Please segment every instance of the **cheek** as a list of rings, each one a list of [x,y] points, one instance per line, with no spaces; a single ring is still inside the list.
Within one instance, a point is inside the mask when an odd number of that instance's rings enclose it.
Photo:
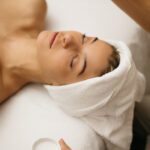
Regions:
[[[72,57],[72,53],[68,51],[61,49],[54,49],[50,51],[42,51],[42,50],[38,52],[38,56],[39,62],[41,66],[43,72],[46,76],[52,79],[56,82],[60,83],[64,83],[69,80],[72,76],[70,68],[70,62]]]
[[[50,61],[51,64],[49,69],[51,77],[53,80],[54,81],[58,84],[63,84],[68,83],[69,78],[70,80],[71,74],[70,69],[68,63],[68,61],[65,56],[62,56],[61,54],[60,58],[58,54],[55,58],[53,55],[53,59],[52,57]]]
[[[51,56],[49,61],[51,65],[50,64],[50,68],[51,72],[57,76],[63,76],[63,77],[67,75],[69,72],[69,64],[68,66],[69,62],[68,60],[69,60],[67,55],[62,53],[56,53],[52,55]]]
[[[49,72],[49,75],[53,80],[54,81],[58,83],[64,83],[70,78],[71,74],[70,68],[69,64],[70,60],[71,57],[68,55],[72,55],[67,51],[62,49],[60,50],[51,51],[51,54],[50,52],[49,57],[45,57],[46,61],[44,60],[45,61],[45,65],[44,67],[46,72]]]

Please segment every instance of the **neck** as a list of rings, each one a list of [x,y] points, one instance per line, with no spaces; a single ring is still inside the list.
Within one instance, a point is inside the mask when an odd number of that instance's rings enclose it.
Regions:
[[[41,70],[37,56],[37,52],[36,39],[33,39],[28,37],[24,38],[20,37],[18,38],[10,39],[6,46],[8,50],[6,51],[5,56],[7,56],[6,60],[8,68],[9,71],[15,76],[25,80],[27,82],[46,83],[44,79],[44,77]]]

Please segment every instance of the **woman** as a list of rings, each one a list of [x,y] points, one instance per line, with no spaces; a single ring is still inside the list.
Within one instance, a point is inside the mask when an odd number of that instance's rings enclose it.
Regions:
[[[1,12],[0,19],[1,24],[0,27],[0,102],[2,102],[14,94],[25,85],[31,82],[35,82],[54,85],[62,85],[71,83],[102,75],[105,73],[110,71],[117,67],[119,63],[119,56],[115,49],[111,46],[105,42],[100,40],[96,37],[88,37],[83,34],[74,31],[64,32],[56,32],[42,31],[44,27],[46,12],[46,2],[43,0],[16,0],[10,1],[6,0],[0,2],[0,8]],[[63,150],[64,141],[63,143],[60,139],[60,144]]]
[[[46,12],[46,5],[45,1],[41,0],[30,0],[25,1],[15,0],[13,2],[9,2],[7,1],[2,1],[0,7],[3,12],[0,19],[2,23],[0,29],[1,29],[0,48],[1,75],[0,76],[0,102],[1,102],[10,96],[15,93],[24,85],[30,82],[35,82],[48,84],[55,85],[62,85],[71,83],[102,75],[103,74],[112,70],[118,66],[119,62],[119,56],[113,47],[95,37],[88,37],[83,34],[74,31],[64,32],[56,32],[42,31],[44,24]],[[17,6],[15,5],[17,2]]]
[[[41,32],[44,26],[44,23],[46,11],[46,5],[45,1],[41,0],[30,0],[25,1],[15,0],[13,2],[9,2],[6,0],[2,1],[0,6],[2,13],[0,19],[2,23],[0,29],[1,29],[0,46],[1,44],[0,52],[1,76],[0,80],[1,84],[0,89],[0,102],[1,102],[10,96],[15,93],[24,85],[30,82],[36,82],[54,85],[62,85],[71,83],[102,75],[103,74],[112,70],[118,66],[119,61],[119,57],[113,47],[95,37],[87,37],[78,32],[49,32],[47,31]],[[65,144],[61,139],[60,144],[63,150]],[[91,51],[94,50],[94,53]]]

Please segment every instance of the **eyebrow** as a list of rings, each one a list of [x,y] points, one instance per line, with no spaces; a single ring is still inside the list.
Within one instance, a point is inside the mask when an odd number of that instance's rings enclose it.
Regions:
[[[87,60],[86,55],[84,59],[84,64],[82,69],[79,73],[78,76],[79,76],[84,73],[87,66]]]
[[[97,37],[95,38],[91,41],[91,44],[97,41],[99,39]]]
[[[83,44],[85,36],[87,35],[83,34],[82,35],[82,44]]]

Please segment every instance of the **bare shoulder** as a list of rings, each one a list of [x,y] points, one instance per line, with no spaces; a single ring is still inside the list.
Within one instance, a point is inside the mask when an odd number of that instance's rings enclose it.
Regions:
[[[33,28],[36,30],[40,30],[44,27],[46,12],[46,8],[47,8],[45,0],[6,0],[1,0],[0,3],[0,11],[1,9],[0,18],[0,23],[1,21],[0,28],[0,34],[2,34],[4,32],[12,32],[19,29],[26,30],[32,30]]]

